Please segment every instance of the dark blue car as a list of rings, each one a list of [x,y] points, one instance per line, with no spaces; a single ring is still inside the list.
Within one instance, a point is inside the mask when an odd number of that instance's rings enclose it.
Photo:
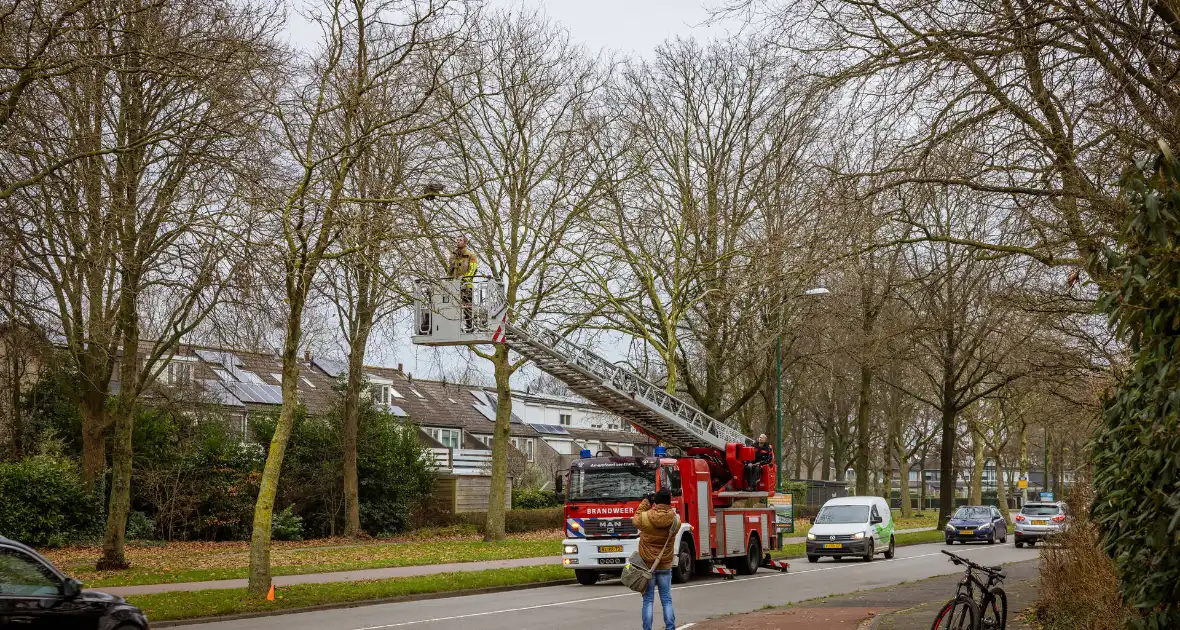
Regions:
[[[959,508],[948,522],[944,531],[946,544],[951,545],[956,541],[963,543],[971,542],[1006,543],[1008,528],[1007,522],[997,508],[988,506],[964,506]]]

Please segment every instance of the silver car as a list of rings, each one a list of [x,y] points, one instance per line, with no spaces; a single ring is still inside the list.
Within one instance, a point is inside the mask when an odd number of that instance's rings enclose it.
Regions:
[[[1037,542],[1062,531],[1067,522],[1068,514],[1066,504],[1059,502],[1052,503],[1029,503],[1023,506],[1019,513],[1014,517],[1014,534],[1016,547],[1023,547],[1026,542],[1032,547]]]

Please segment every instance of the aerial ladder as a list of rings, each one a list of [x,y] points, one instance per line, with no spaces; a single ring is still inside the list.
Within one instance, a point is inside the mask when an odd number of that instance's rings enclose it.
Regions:
[[[709,449],[724,453],[728,444],[751,445],[753,441],[736,430],[632,371],[619,366],[592,351],[569,340],[550,328],[517,314],[509,321],[502,284],[487,277],[477,277],[472,280],[419,280],[415,312],[415,333],[412,340],[415,345],[437,346],[503,343],[564,383],[581,396],[629,421],[633,426],[657,440],[684,450]],[[471,283],[471,304],[461,303],[461,282]]]

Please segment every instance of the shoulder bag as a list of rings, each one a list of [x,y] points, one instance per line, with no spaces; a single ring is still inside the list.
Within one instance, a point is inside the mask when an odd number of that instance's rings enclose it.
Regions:
[[[622,572],[621,580],[624,585],[634,592],[643,593],[648,589],[652,576],[652,570],[642,558],[638,550],[631,555]],[[673,530],[679,526],[679,518],[674,518],[664,545],[656,556],[656,564],[662,556],[673,536]]]

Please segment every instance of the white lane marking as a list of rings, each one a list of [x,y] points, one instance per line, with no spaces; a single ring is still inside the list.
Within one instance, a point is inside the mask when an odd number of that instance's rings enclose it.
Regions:
[[[435,618],[410,621],[359,628],[354,630],[378,630],[447,621],[532,610],[598,601],[640,595],[637,593],[625,592],[612,595],[556,602],[516,608],[487,611]],[[771,574],[731,580],[723,580],[673,587],[673,590],[718,586],[754,580],[779,577],[788,577],[792,575],[801,575],[806,573],[873,566],[868,564],[840,564],[832,566],[785,573],[778,572]],[[883,561],[887,563],[941,555],[941,551],[936,553],[922,554]],[[693,624],[688,624],[685,628]]]
[[[676,630],[685,630],[688,628],[692,627],[696,624],[694,623],[690,623],[683,625],[679,626]]]

